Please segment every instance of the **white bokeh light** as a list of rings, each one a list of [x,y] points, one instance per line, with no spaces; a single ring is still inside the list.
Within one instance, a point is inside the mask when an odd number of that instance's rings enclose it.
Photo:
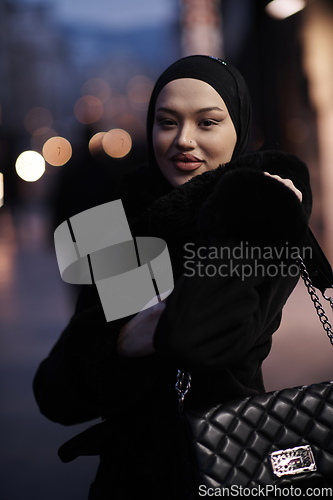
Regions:
[[[45,161],[42,155],[34,151],[25,151],[18,156],[15,166],[16,170],[19,177],[28,182],[33,182],[38,180],[42,176],[45,171]]]
[[[303,9],[306,5],[305,0],[273,0],[266,6],[266,10],[269,15],[277,19],[284,19],[296,13]]]

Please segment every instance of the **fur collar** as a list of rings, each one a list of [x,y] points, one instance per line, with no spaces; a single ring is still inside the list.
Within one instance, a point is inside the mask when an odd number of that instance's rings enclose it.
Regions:
[[[305,164],[292,155],[274,151],[247,155],[213,170],[194,177],[183,185],[179,186],[163,197],[155,199],[150,187],[148,168],[137,169],[133,176],[128,177],[123,189],[119,194],[124,203],[133,236],[153,236],[163,238],[167,243],[176,275],[182,273],[184,245],[190,241],[197,247],[208,243],[212,239],[223,237],[246,241],[258,245],[284,245],[287,240],[291,244],[303,244],[312,202],[308,170]],[[303,204],[299,203],[297,197],[290,189],[274,179],[263,175],[264,171],[291,179],[295,185],[303,194]]]

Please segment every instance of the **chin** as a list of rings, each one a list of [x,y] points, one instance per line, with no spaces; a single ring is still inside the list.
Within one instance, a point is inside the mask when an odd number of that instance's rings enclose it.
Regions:
[[[207,169],[200,170],[202,169],[199,169],[195,171],[191,171],[183,174],[177,171],[171,175],[167,175],[162,171],[163,174],[170,184],[174,187],[180,186],[181,185],[187,182],[192,179],[192,178],[205,172],[206,170]]]
[[[186,175],[181,175],[173,177],[169,179],[168,180],[171,185],[175,187],[179,186],[187,182],[195,176],[196,175],[190,174],[184,174]],[[200,174],[195,174],[198,175]]]

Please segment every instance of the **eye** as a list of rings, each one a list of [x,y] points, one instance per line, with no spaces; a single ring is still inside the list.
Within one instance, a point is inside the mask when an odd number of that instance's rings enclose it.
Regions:
[[[156,120],[159,126],[160,126],[163,128],[169,128],[175,125],[176,125],[176,123],[173,119],[169,118],[157,118]]]
[[[219,122],[215,120],[206,119],[208,120],[204,120],[200,122],[200,125],[206,128],[212,127],[213,125],[217,125]]]
[[[210,126],[215,125],[213,121],[211,120],[204,120],[201,122],[201,126],[202,125],[205,127],[212,127]]]

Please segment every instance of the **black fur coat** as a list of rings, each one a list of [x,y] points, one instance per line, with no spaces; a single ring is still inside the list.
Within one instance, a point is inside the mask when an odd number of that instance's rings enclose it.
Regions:
[[[140,358],[120,358],[117,354],[117,341],[120,328],[135,315],[107,324],[96,290],[86,285],[79,299],[75,314],[47,359],[42,362],[34,380],[34,390],[41,412],[50,419],[65,425],[75,424],[100,416],[107,419],[65,444],[60,450],[61,459],[68,462],[80,455],[101,454],[101,466],[91,492],[91,499],[133,498],[143,492],[146,498],[171,498],[168,483],[176,443],[175,424],[177,417],[177,404],[174,386],[178,367],[193,370],[192,389],[187,399],[190,406],[237,398],[265,391],[260,366],[271,348],[271,337],[280,324],[282,308],[297,282],[294,262],[295,252],[307,245],[309,219],[312,201],[308,170],[305,164],[292,155],[276,152],[264,152],[246,156],[198,176],[156,201],[149,187],[149,170],[141,167],[125,179],[118,196],[123,200],[133,236],[157,236],[167,241],[174,274],[175,287],[168,299],[154,336],[155,354]],[[290,189],[264,172],[291,179],[303,196],[302,204]],[[217,254],[220,247],[229,248],[237,270],[230,268],[230,259]],[[277,249],[268,256],[268,248]],[[255,249],[253,255],[244,250]]]

